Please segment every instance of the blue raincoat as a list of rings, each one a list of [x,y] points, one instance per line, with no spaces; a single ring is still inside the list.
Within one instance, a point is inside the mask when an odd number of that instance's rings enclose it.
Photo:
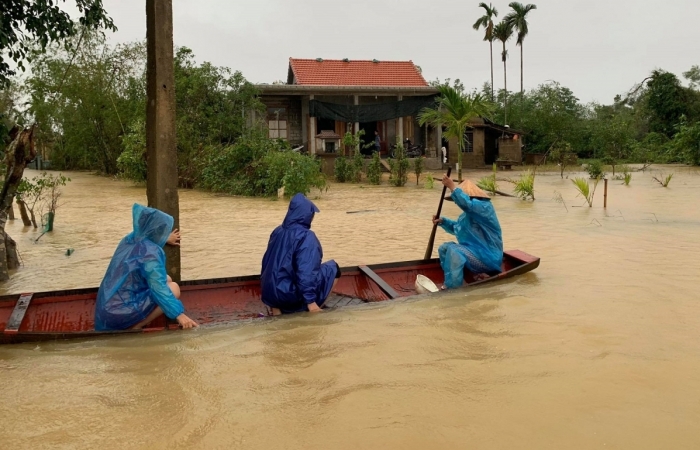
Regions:
[[[445,274],[445,287],[450,288],[458,288],[464,283],[464,267],[476,274],[500,271],[503,257],[502,231],[494,208],[490,199],[470,198],[461,188],[457,188],[452,192],[451,197],[457,206],[464,211],[456,221],[443,217],[441,227],[447,232],[457,237],[458,243],[448,242],[441,245],[439,249],[440,262]]]
[[[134,204],[132,211],[134,231],[122,239],[113,256],[98,292],[95,314],[95,329],[99,331],[128,329],[142,321],[159,305],[166,316],[173,319],[184,312],[184,306],[172,293],[167,283],[164,246],[173,228],[174,221],[172,217],[156,209]]]
[[[262,301],[268,306],[277,308],[286,313],[308,311],[308,305],[315,301],[320,307],[330,293],[339,266],[332,260],[322,264],[323,251],[320,243],[310,227],[314,214],[320,212],[316,206],[302,194],[296,194],[291,201],[283,224],[275,229],[271,235],[262,263],[261,278]]]

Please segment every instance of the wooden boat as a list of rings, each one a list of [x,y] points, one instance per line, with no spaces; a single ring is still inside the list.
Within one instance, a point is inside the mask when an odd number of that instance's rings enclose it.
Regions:
[[[178,329],[177,323],[162,316],[152,322],[142,330],[130,330],[111,332],[95,332],[94,327],[94,310],[97,292],[97,288],[82,289],[0,296],[0,344],[139,333]],[[443,273],[437,259],[342,268],[342,275],[325,306],[333,308],[345,307],[370,302],[378,302],[417,295],[415,284],[416,276],[421,274],[429,278],[439,285],[443,282]],[[248,319],[261,318],[268,315],[266,306],[261,302],[259,275],[188,281],[181,282],[181,299],[188,315],[201,325],[225,323]],[[507,278],[534,270],[539,264],[539,258],[520,251],[505,251],[501,274],[477,281],[471,273],[465,272],[466,285],[470,287]]]

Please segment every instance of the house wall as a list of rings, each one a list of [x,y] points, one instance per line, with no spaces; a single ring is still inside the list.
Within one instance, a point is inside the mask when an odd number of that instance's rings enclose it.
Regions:
[[[498,143],[498,150],[499,158],[505,160],[514,161],[518,163],[522,162],[522,154],[521,149],[522,143],[521,138],[517,140],[512,139],[508,138],[499,138]]]
[[[284,108],[287,128],[287,140],[293,145],[301,145],[305,140],[302,131],[302,99],[298,96],[263,96],[259,99],[266,107],[275,109],[280,108]],[[266,116],[264,121],[266,126],[271,117]]]
[[[287,125],[287,139],[293,146],[300,145],[306,145],[305,151],[311,151],[311,144],[316,138],[310,134],[319,132],[318,126],[313,126],[312,121],[318,120],[309,116],[309,95],[261,95],[260,100],[268,108],[284,108]],[[427,143],[425,133],[425,128],[419,125],[416,117],[406,117],[402,120],[394,119],[380,122],[378,126],[383,147],[383,151],[387,151],[389,145],[396,143],[397,136],[401,135],[416,144],[422,144],[427,150],[431,150],[428,155],[437,155],[437,148],[438,134],[430,128]],[[383,95],[364,95],[358,94],[358,104],[362,105],[371,104],[378,104],[397,101],[397,96]],[[316,95],[312,98],[320,101],[339,104],[355,104],[355,95]],[[342,136],[347,131],[353,131],[352,125],[337,122],[334,131]],[[266,126],[271,118],[266,114],[263,121]]]
[[[473,152],[462,152],[462,169],[482,169],[485,165],[484,161],[485,149],[485,133],[483,129],[473,129]],[[456,138],[449,138],[448,162],[451,167],[454,167],[458,160],[459,145]]]

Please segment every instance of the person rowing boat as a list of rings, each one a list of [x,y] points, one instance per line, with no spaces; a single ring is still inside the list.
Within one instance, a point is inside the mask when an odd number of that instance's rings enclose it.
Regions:
[[[445,175],[441,181],[452,193],[444,199],[454,202],[463,212],[456,221],[443,217],[433,216],[433,223],[439,225],[448,233],[456,236],[458,242],[447,242],[442,244],[438,250],[440,261],[445,277],[443,288],[451,289],[461,287],[464,283],[464,271],[465,267],[479,278],[485,278],[500,272],[503,259],[503,252],[502,231],[494,208],[488,195],[471,181],[466,180],[458,185],[449,177]]]

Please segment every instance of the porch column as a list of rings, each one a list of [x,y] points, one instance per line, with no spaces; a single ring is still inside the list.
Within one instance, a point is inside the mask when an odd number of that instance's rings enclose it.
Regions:
[[[399,117],[397,120],[397,135],[401,144],[403,144],[403,131],[404,133],[403,126],[404,124],[403,117]],[[398,95],[398,101],[402,101],[403,97],[402,95]]]
[[[359,131],[359,122],[355,122],[354,125],[354,133],[358,133]],[[354,104],[355,106],[359,105],[359,95],[354,95]]]
[[[309,116],[309,154],[316,154],[316,139],[315,137],[317,133],[316,130],[316,118]],[[314,95],[313,94],[309,95],[309,100],[314,100]]]
[[[302,145],[306,139],[305,146],[306,144],[305,151],[310,151],[310,142],[308,138],[309,111],[309,102],[307,96],[301,96],[301,127]]]

